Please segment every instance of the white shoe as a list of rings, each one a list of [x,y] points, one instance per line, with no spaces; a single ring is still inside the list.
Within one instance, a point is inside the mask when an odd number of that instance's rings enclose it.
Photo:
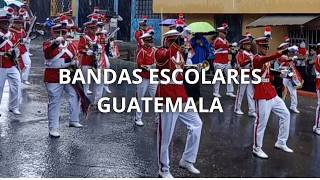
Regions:
[[[297,114],[301,113],[300,112],[299,110],[295,108],[296,109],[292,109],[290,108],[292,112],[293,112]]]
[[[276,148],[289,153],[292,153],[295,152],[286,145],[282,145],[278,143],[275,144],[275,148]]]
[[[179,163],[179,166],[182,168],[187,169],[190,173],[195,174],[200,174],[200,171],[194,167],[193,163],[188,162],[182,159],[181,159]]]
[[[257,114],[255,113],[248,113],[249,118],[250,117],[252,117],[256,118],[257,116]]]
[[[162,178],[174,178],[169,171],[165,172],[159,171],[159,176]]]
[[[32,84],[28,81],[24,81],[22,82],[26,85],[30,85]]]
[[[213,97],[214,96],[218,98],[221,98],[221,95],[218,93],[213,93]]]
[[[29,52],[29,55],[30,57],[34,55]]]
[[[232,93],[226,93],[226,95],[233,98],[237,96],[236,95]]]
[[[144,122],[143,124],[142,120],[135,120],[135,123],[136,125],[142,127],[140,126],[144,126]]]
[[[81,128],[84,126],[78,122],[70,122],[69,125],[69,127]]]
[[[261,148],[257,147],[252,149],[254,150],[252,151],[253,155],[254,155],[260,158],[264,159],[268,159],[269,158],[267,154],[263,152],[263,150]]]
[[[105,86],[104,90],[105,89],[107,93],[111,94],[112,92],[109,88],[108,86]]]
[[[51,128],[53,129],[49,129],[49,136],[56,138],[60,137],[59,130],[55,128]]]
[[[88,95],[92,95],[94,93],[92,91],[88,90],[87,93]]]
[[[240,110],[234,111],[234,113],[238,115],[243,115],[244,113]]]
[[[316,126],[313,127],[313,132],[318,135],[320,135],[320,128],[316,128]]]
[[[13,109],[15,110],[9,110],[10,112],[16,115],[22,115],[22,113],[17,109]]]

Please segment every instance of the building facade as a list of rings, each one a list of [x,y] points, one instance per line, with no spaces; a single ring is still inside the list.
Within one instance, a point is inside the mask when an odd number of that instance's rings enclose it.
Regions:
[[[171,18],[176,16],[180,12],[185,13],[186,18],[188,23],[196,21],[207,21],[216,27],[221,25],[221,22],[227,22],[230,26],[231,34],[228,41],[237,41],[241,36],[247,32],[251,33],[256,37],[263,36],[264,26],[272,26],[272,35],[271,48],[274,49],[283,41],[283,36],[288,35],[292,39],[292,43],[298,43],[303,40],[310,47],[314,46],[317,42],[320,42],[320,27],[319,23],[320,11],[320,5],[319,0],[262,0],[250,0],[250,4],[248,0],[177,0],[173,1],[169,0],[153,0],[153,9],[155,13],[162,13],[164,18]]]

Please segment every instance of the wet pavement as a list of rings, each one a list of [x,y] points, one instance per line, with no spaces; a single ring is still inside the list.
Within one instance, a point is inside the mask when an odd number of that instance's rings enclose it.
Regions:
[[[47,115],[47,92],[42,82],[43,64],[43,58],[40,46],[34,46],[32,61],[33,65],[31,77],[32,85],[24,88],[22,106],[23,116],[15,116],[7,112],[8,89],[6,88],[0,109],[1,114],[0,121],[0,177],[157,177],[156,134],[156,126],[154,122],[152,113],[146,114],[144,118],[145,126],[141,128],[134,127],[131,113],[111,113],[103,114],[96,112],[92,112],[87,119],[82,118],[84,129],[76,129],[67,127],[68,123],[67,116],[67,102],[63,100],[60,129],[61,137],[57,139],[48,138]],[[186,137],[186,128],[178,121],[172,143],[170,147],[171,165],[172,174],[176,177],[320,177],[320,137],[315,136],[312,132],[313,123],[315,116],[316,100],[300,97],[299,108],[302,113],[298,115],[292,114],[289,140],[288,145],[294,149],[294,154],[287,154],[273,148],[278,131],[278,122],[276,118],[272,117],[269,122],[264,140],[264,150],[270,156],[270,160],[261,160],[252,156],[251,151],[254,119],[243,116],[236,116],[232,113],[234,100],[223,96],[222,101],[224,113],[214,113],[200,114],[203,121],[203,128],[199,153],[196,165],[201,171],[201,176],[193,176],[177,166],[182,154]],[[134,86],[124,85],[111,86],[112,94],[106,95],[112,97],[134,97]],[[113,68],[117,70],[124,68],[133,69],[132,63],[120,60],[112,60]],[[212,98],[212,86],[203,86],[201,90],[208,106]],[[247,109],[246,104],[243,110]]]

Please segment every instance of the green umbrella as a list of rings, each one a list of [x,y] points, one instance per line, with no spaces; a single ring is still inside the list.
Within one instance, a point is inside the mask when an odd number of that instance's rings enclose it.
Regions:
[[[210,24],[206,22],[194,22],[196,23],[192,23],[187,27],[192,31],[190,32],[194,34],[197,33],[206,33],[213,32],[215,31],[214,27]]]

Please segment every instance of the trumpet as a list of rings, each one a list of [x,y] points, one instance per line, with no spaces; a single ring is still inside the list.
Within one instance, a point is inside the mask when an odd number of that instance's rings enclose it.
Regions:
[[[184,65],[184,67],[189,68],[194,67],[200,69],[198,70],[203,69],[206,71],[206,72],[210,70],[210,65],[209,61],[205,60],[203,63],[188,65]]]

